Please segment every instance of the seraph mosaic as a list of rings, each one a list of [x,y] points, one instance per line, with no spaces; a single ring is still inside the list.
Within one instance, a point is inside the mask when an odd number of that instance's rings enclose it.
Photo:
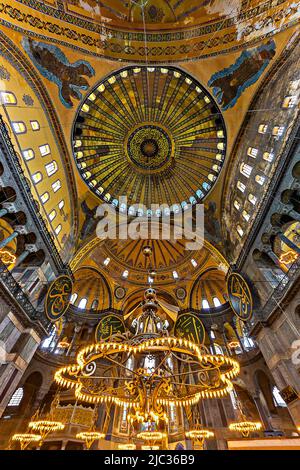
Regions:
[[[35,41],[25,36],[22,40],[22,44],[26,52],[40,73],[47,79],[53,82],[58,86],[60,99],[64,106],[68,108],[73,108],[73,103],[72,99],[81,100],[82,96],[81,91],[85,91],[90,87],[86,77],[90,78],[95,75],[95,71],[91,65],[85,60],[79,60],[71,64],[64,53],[56,46],[45,43],[39,41]]]
[[[213,88],[213,94],[223,111],[233,107],[245,90],[257,81],[274,57],[276,52],[276,46],[274,41],[270,40],[269,42],[256,48],[243,51],[239,58],[231,66],[213,74],[208,83],[209,86]]]

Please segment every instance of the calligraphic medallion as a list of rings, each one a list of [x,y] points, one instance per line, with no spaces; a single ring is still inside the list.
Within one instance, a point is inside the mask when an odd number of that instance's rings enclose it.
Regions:
[[[101,318],[101,319],[97,326],[95,334],[96,343],[97,342],[108,339],[111,336],[118,333],[125,333],[125,325],[121,317],[117,315],[113,314],[108,314]]]
[[[253,311],[253,301],[251,292],[247,282],[245,280],[239,273],[233,272],[228,276],[227,281],[227,286],[229,301],[232,308],[236,316],[243,321],[247,321],[251,318]]]
[[[65,313],[69,305],[71,297],[73,285],[72,280],[69,275],[62,275],[52,282],[48,290],[45,303],[45,312],[47,317],[50,321],[55,322],[59,320]]]
[[[205,329],[203,324],[199,318],[193,314],[190,313],[186,314],[181,314],[178,318],[175,325],[174,333],[177,338],[184,338],[197,344],[203,344],[205,339]]]

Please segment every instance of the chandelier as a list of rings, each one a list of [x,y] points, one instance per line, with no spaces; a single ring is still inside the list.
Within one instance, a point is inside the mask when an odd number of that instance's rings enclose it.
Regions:
[[[34,442],[37,443],[42,439],[41,435],[28,433],[17,433],[19,434],[14,434],[11,439],[13,441],[19,442],[21,450],[25,450],[28,446],[29,444]]]
[[[163,326],[163,320],[157,314],[158,306],[155,289],[150,288],[145,291],[142,312],[135,323],[136,329],[135,335],[128,332],[124,335],[113,335],[108,342],[100,342],[89,345],[79,351],[75,363],[60,368],[55,374],[55,380],[62,388],[73,389],[78,400],[93,404],[109,403],[128,408],[128,421],[141,423],[168,421],[168,406],[184,407],[193,405],[206,398],[223,398],[233,389],[232,380],[240,371],[239,362],[228,356],[211,354],[205,346],[193,343],[187,339],[170,336]]]
[[[255,431],[259,431],[262,427],[262,424],[259,422],[254,422],[246,420],[245,421],[241,421],[232,423],[229,425],[229,429],[232,431],[240,432],[241,433],[243,437],[249,437],[250,433]]]
[[[163,439],[167,437],[167,434],[162,432],[156,431],[144,431],[139,433],[135,436],[139,439],[141,439],[147,441],[158,441]]]
[[[65,425],[61,422],[53,419],[54,413],[55,408],[59,405],[59,397],[60,396],[56,395],[51,405],[49,413],[43,417],[40,416],[39,410],[34,414],[31,421],[29,422],[28,427],[31,430],[36,431],[40,434],[41,438],[41,445],[43,442],[49,434],[54,432],[61,431],[65,428]]]
[[[77,439],[84,440],[87,448],[89,450],[94,442],[97,440],[102,439],[106,436],[104,435],[106,434],[98,432],[94,430],[90,430],[92,431],[84,431],[77,434],[76,437]]]

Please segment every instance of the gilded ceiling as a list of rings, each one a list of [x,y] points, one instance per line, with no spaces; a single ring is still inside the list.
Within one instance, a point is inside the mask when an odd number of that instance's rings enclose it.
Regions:
[[[191,0],[140,0],[124,2],[120,0],[108,1],[84,0],[64,1],[52,0],[31,2],[31,0],[7,0],[0,3],[0,21],[3,25],[12,23],[18,31],[28,34],[33,38],[50,38],[54,42],[100,57],[138,62],[144,62],[146,56],[149,63],[183,61],[195,58],[204,58],[224,52],[234,51],[253,44],[298,23],[299,16],[299,3],[292,0],[270,0],[263,2],[256,0],[243,1],[239,0],[205,0],[201,1]]]
[[[152,67],[130,67],[119,71],[98,84],[81,106],[75,123],[73,135],[73,149],[78,169],[91,190],[98,196],[132,215],[138,213],[138,206],[144,205],[145,209],[140,209],[139,215],[145,215],[145,210],[152,210],[151,214],[156,215],[152,205],[168,205],[174,213],[180,205],[194,204],[198,201],[202,201],[212,188],[221,170],[226,152],[226,132],[223,118],[212,98],[200,84],[180,69]],[[118,199],[123,196],[127,196],[127,204],[120,204]]]

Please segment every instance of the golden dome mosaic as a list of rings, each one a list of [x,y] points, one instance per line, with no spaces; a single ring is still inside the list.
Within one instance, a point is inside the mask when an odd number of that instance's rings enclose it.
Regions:
[[[221,113],[213,99],[200,83],[180,69],[172,67],[138,67],[130,66],[117,71],[99,83],[88,95],[78,111],[73,128],[73,151],[77,166],[82,177],[93,193],[101,199],[110,203],[121,211],[130,215],[162,215],[152,209],[153,205],[166,205],[169,212],[177,212],[179,208],[204,200],[214,185],[222,168],[226,152],[226,129]],[[127,203],[118,201],[121,196],[127,196]]]

